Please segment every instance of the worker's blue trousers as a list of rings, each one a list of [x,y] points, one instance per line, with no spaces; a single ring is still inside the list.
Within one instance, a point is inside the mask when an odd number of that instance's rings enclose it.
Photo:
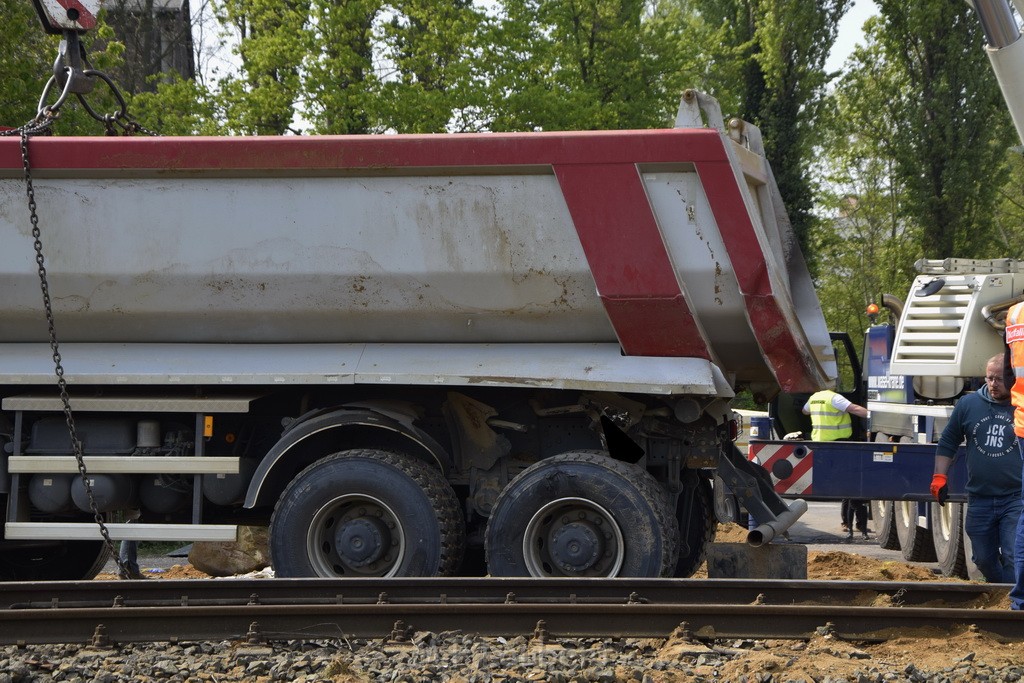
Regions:
[[[1014,585],[1010,593],[1011,609],[1018,610],[1024,609],[1024,512],[1022,512],[1019,519],[1016,532],[1015,547],[1015,577]],[[1024,459],[1024,439],[1018,437],[1018,444],[1021,451],[1022,459]],[[1024,498],[1024,488],[1022,488],[1022,498]]]

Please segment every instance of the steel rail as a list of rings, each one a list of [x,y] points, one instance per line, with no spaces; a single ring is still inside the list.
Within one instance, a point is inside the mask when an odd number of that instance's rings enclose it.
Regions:
[[[119,598],[121,605],[163,605],[244,604],[255,599],[263,604],[336,604],[375,603],[383,599],[391,603],[412,602],[505,602],[510,598],[518,602],[640,602],[664,604],[745,604],[755,602],[780,605],[807,604],[862,605],[873,597],[886,596],[903,606],[940,603],[947,607],[969,606],[981,599],[1001,596],[1009,591],[1009,584],[978,584],[927,582],[865,582],[726,579],[718,580],[668,579],[612,579],[441,578],[359,579],[230,579],[211,581],[181,580],[0,583],[0,607],[102,607]]]
[[[930,583],[653,580],[421,579],[340,581],[306,580],[256,580],[45,583],[0,584],[0,644],[143,642],[241,639],[257,643],[275,640],[393,637],[401,640],[413,631],[462,631],[487,636],[531,635],[540,630],[554,638],[607,636],[666,637],[683,622],[698,638],[806,638],[827,627],[841,637],[875,641],[925,628],[933,636],[937,628],[952,633],[972,625],[1003,640],[1024,640],[1024,620],[1017,612],[950,607],[990,598],[1009,587]],[[900,607],[866,607],[849,604],[873,596],[887,596]]]
[[[1012,611],[938,608],[892,608],[833,606],[603,604],[513,604],[260,605],[192,607],[139,607],[0,610],[0,639],[4,644],[79,643],[189,641],[238,639],[256,643],[278,640],[407,637],[416,631],[460,631],[486,636],[533,635],[540,627],[551,637],[665,637],[682,624],[699,638],[808,638],[825,628],[844,638],[879,642],[896,634],[907,636],[918,630],[934,637],[936,631],[955,633],[971,626],[1006,641],[1024,641],[1024,618]]]

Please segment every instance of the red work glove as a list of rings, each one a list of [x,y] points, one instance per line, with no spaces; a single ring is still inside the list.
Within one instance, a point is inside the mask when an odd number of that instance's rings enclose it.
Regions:
[[[940,505],[943,506],[948,497],[948,486],[947,484],[948,478],[946,474],[941,474],[935,473],[930,486],[930,492]]]

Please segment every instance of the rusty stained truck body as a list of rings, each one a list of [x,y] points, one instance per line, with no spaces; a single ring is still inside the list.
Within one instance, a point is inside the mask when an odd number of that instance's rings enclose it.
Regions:
[[[280,576],[406,576],[486,570],[492,575],[583,576],[690,575],[714,533],[711,477],[727,477],[759,521],[770,524],[790,510],[734,451],[728,405],[736,389],[812,391],[833,381],[835,365],[820,309],[754,127],[706,128],[701,120],[721,121],[713,100],[692,92],[684,98],[675,130],[514,134],[252,138],[38,138],[28,146],[59,341],[93,490],[114,539],[232,540],[238,524],[270,524],[272,560]],[[91,574],[103,554],[55,392],[17,139],[0,138],[0,396],[0,494],[6,513],[0,563],[5,578],[73,578]]]

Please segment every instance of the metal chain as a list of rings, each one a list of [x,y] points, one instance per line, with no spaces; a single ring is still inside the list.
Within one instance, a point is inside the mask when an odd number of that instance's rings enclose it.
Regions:
[[[30,135],[50,134],[52,126],[57,114],[52,112],[49,116],[38,116],[20,127],[8,130],[0,131],[0,137],[20,135],[24,132]]]
[[[120,578],[125,578],[129,576],[127,565],[119,555],[96,503],[84,460],[82,444],[78,437],[57,339],[56,330],[45,264],[30,165],[28,144],[30,135],[30,123],[20,129],[22,157],[30,217],[32,236],[34,240],[35,257],[42,294],[54,367],[66,422],[78,468],[89,501],[89,505],[104,541],[117,564]]]

